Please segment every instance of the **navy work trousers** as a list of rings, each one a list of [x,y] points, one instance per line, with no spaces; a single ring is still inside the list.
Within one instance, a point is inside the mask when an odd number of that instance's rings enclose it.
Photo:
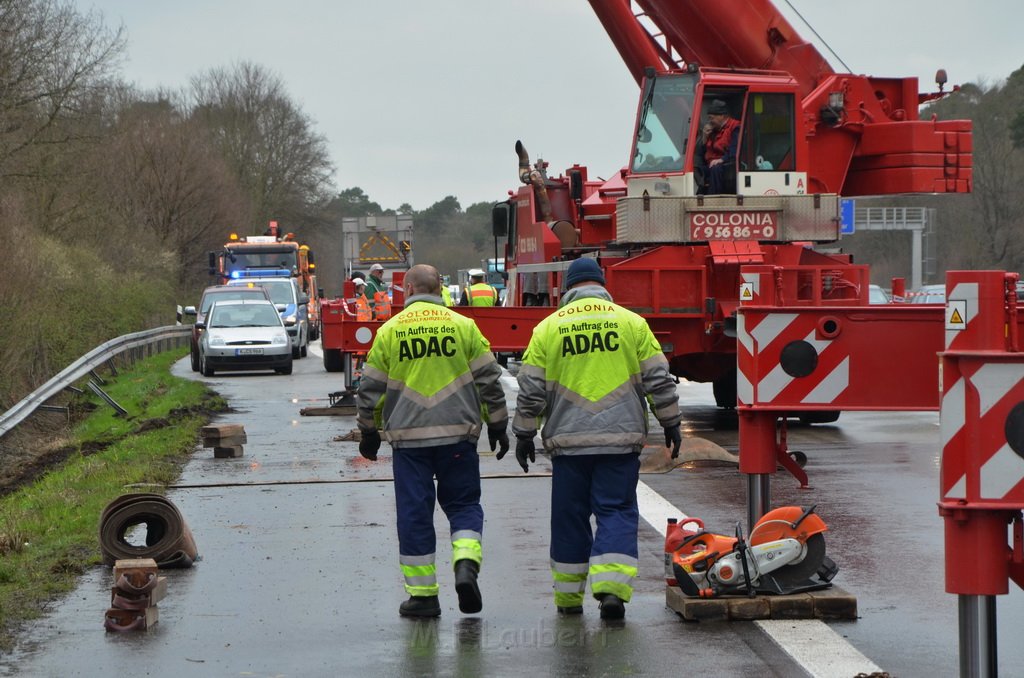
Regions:
[[[636,558],[638,554],[638,525],[639,515],[636,494],[639,472],[639,454],[634,453],[593,455],[558,455],[553,457],[550,558],[558,563],[586,563],[593,556],[608,554],[623,554]],[[596,534],[592,531],[590,519],[593,514],[596,519]]]
[[[475,442],[466,441],[443,446],[395,449],[393,453],[393,468],[400,553],[409,556],[435,554],[436,542],[433,515],[436,501],[447,516],[452,533],[467,530],[482,534],[483,512],[480,502],[481,486],[478,455]],[[435,476],[437,481],[435,493]]]

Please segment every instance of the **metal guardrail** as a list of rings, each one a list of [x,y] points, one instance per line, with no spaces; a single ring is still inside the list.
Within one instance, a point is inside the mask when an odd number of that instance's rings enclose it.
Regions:
[[[0,416],[0,438],[6,434],[38,409],[44,406],[46,402],[116,356],[133,349],[143,347],[160,346],[162,342],[170,342],[173,347],[191,334],[191,325],[176,325],[152,329],[115,338],[99,346],[80,358],[16,404]]]

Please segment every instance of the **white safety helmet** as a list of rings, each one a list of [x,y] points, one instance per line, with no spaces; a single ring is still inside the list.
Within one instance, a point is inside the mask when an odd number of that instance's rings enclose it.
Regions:
[[[484,277],[484,271],[480,269],[469,269],[468,274],[471,278],[476,277]]]
[[[356,278],[352,279],[352,283],[353,282],[355,286],[365,286],[365,281],[361,278]]]

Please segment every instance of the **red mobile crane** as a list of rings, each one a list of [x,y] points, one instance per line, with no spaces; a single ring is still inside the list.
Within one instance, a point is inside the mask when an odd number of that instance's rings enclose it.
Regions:
[[[719,0],[711,13],[695,0],[589,0],[641,90],[629,164],[609,180],[590,180],[586,166],[574,165],[557,178],[548,175],[546,162],[532,164],[524,145],[516,143],[522,187],[494,209],[494,236],[506,238],[507,301],[504,308],[469,310],[496,351],[522,351],[534,326],[558,301],[562,272],[579,256],[594,256],[605,271],[608,289],[617,302],[644,315],[665,348],[674,375],[715,385],[716,403],[727,408],[736,405],[735,311],[745,288],[740,266],[760,264],[785,267],[795,275],[786,278],[782,293],[788,306],[868,305],[868,266],[853,264],[850,256],[814,248],[839,240],[841,196],[971,191],[971,121],[920,120],[917,107],[943,93],[918,94],[917,78],[880,78],[834,72],[817,50],[802,39],[768,0]],[[714,99],[723,102],[741,124],[733,193],[706,195],[697,179],[699,161],[694,152],[707,108]],[[345,354],[365,349],[372,339],[373,323],[352,323],[353,314],[324,306],[324,348]],[[834,421],[838,411],[804,412],[805,421]]]

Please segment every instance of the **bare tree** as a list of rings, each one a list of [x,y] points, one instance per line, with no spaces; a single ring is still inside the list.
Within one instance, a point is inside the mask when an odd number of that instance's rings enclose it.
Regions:
[[[141,242],[155,243],[162,256],[170,256],[169,266],[180,288],[202,279],[206,266],[204,253],[215,242],[222,242],[228,230],[249,219],[248,212],[237,180],[211,142],[209,130],[199,120],[185,117],[166,94],[147,100],[136,100],[122,111],[112,142],[104,151],[103,189],[108,201],[126,229],[134,229]],[[156,263],[151,251],[150,262]]]
[[[57,0],[3,0],[0,4],[0,177],[18,173],[10,167],[10,160],[32,145],[68,142],[75,127],[57,125],[63,119],[74,118],[86,111],[97,90],[108,84],[108,79],[116,65],[124,45],[122,29],[108,30],[97,14],[80,15],[71,4]]]
[[[253,232],[260,232],[267,220],[276,219],[286,222],[312,222],[328,197],[329,182],[333,169],[326,150],[325,139],[314,131],[311,121],[289,98],[280,79],[256,64],[243,62],[229,69],[214,69],[192,80],[193,116],[204,122],[212,132],[215,142],[248,193],[258,222],[252,225]]]

